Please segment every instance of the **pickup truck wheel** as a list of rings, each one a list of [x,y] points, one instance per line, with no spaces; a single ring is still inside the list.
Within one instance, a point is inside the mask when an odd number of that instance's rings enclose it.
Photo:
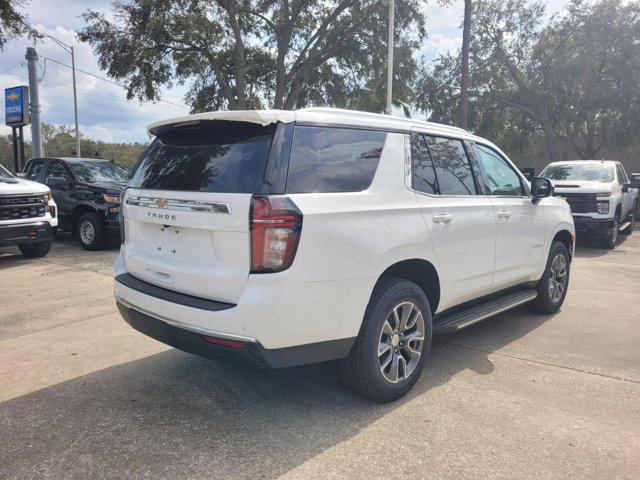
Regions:
[[[84,249],[94,251],[103,249],[106,242],[106,238],[102,224],[97,214],[93,213],[86,213],[79,217],[77,230],[80,243]]]
[[[339,374],[346,383],[364,396],[381,403],[393,401],[405,395],[414,385],[420,376],[430,350],[432,335],[432,316],[428,300],[422,289],[412,282],[403,279],[391,278],[383,281],[375,289],[366,310],[361,329],[349,357],[339,363]]]
[[[638,206],[636,201],[633,206],[631,213],[631,215],[629,221],[630,221],[630,225],[621,232],[625,235],[630,235],[633,233],[635,226],[635,213],[637,210]]]
[[[617,213],[614,218],[614,226],[613,230],[602,243],[603,248],[614,250],[618,239],[619,232],[620,222],[619,216]]]
[[[568,288],[570,272],[570,257],[567,248],[562,242],[554,241],[551,247],[547,265],[544,273],[537,285],[538,297],[526,305],[532,310],[538,313],[545,314],[551,314],[557,312],[562,305],[566,296]]]
[[[24,256],[30,258],[37,258],[42,257],[48,254],[51,248],[52,244],[52,240],[48,240],[42,242],[27,244],[23,244],[18,246],[19,249]]]

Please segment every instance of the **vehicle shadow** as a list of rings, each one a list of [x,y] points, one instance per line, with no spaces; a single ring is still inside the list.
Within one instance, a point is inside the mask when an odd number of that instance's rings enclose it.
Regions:
[[[59,478],[63,477],[102,478],[165,478],[170,477],[209,478],[275,478],[332,447],[356,435],[369,425],[418,396],[427,395],[467,368],[485,376],[494,370],[489,354],[530,332],[550,318],[533,316],[520,309],[472,327],[461,334],[436,337],[427,368],[414,389],[400,401],[385,405],[375,404],[345,389],[336,377],[334,364],[325,364],[274,372],[218,363],[172,350],[92,373],[3,402],[0,406],[0,427],[5,441],[3,459],[0,463],[0,478]]]
[[[597,240],[589,239],[577,239],[575,254],[576,258],[598,258],[603,257],[616,251],[602,247]],[[628,239],[628,237],[620,234],[615,248],[620,248],[624,246]]]

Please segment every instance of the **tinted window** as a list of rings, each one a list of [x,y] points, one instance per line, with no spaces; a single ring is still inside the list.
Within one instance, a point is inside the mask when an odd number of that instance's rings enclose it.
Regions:
[[[60,162],[56,162],[54,163],[50,163],[46,178],[45,183],[49,182],[50,178],[55,177],[59,177],[63,178],[69,182],[69,176],[67,171],[64,165]]]
[[[520,178],[506,160],[493,150],[487,147],[481,145],[477,145],[481,164],[484,168],[487,187],[491,195],[522,196],[523,194]]]
[[[447,195],[476,195],[475,184],[472,171],[469,160],[466,154],[462,141],[458,140],[426,136],[429,151],[435,168],[440,194]]]
[[[436,175],[433,164],[429,152],[426,141],[423,135],[416,134],[412,134],[411,138],[412,148],[412,189],[429,194],[438,194]]]
[[[40,176],[44,165],[44,161],[32,161],[29,165],[25,175],[26,178],[30,180],[37,180]]]
[[[100,182],[109,183],[126,183],[129,179],[132,171],[127,167],[111,162],[96,162],[84,161],[79,163],[74,162],[69,164],[71,169],[74,174],[80,181],[88,183]]]
[[[165,133],[161,133],[144,153],[130,183],[132,187],[148,189],[237,193],[251,193],[258,178],[262,177],[271,139],[273,128],[241,122],[227,122],[213,121],[183,128],[178,128]]]
[[[336,128],[296,127],[290,158],[289,171],[287,183],[287,192],[294,193],[363,191],[369,187],[376,171],[386,138],[386,132]]]
[[[596,163],[587,163],[583,164],[562,164],[550,165],[545,168],[540,176],[553,180],[557,180],[561,181],[565,180],[586,181],[609,183],[614,180],[614,172],[612,166]]]

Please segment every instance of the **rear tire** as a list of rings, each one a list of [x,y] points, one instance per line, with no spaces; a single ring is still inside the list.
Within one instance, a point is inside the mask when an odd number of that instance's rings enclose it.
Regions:
[[[339,363],[339,373],[344,382],[359,393],[375,401],[382,403],[394,401],[402,397],[412,388],[419,378],[428,356],[432,338],[432,317],[429,302],[423,290],[415,284],[404,279],[391,278],[383,280],[375,289],[366,310],[361,329],[349,357]]]
[[[24,256],[30,258],[39,258],[44,256],[48,254],[51,248],[52,244],[52,240],[48,240],[42,242],[26,244],[19,245],[18,247]]]
[[[603,240],[602,244],[603,248],[609,249],[611,250],[615,249],[617,242],[619,233],[620,221],[619,214],[616,214],[614,218],[614,227],[612,232]]]
[[[622,234],[627,235],[627,236],[632,234],[634,230],[635,226],[635,214],[637,210],[638,206],[636,201],[633,206],[631,213],[630,220],[630,225],[621,232]]]
[[[77,230],[80,243],[83,248],[91,251],[95,251],[103,249],[106,243],[106,237],[103,226],[98,215],[95,213],[86,213],[79,217]]]
[[[570,257],[567,248],[562,242],[554,241],[551,247],[546,268],[542,277],[537,285],[538,297],[526,305],[536,313],[545,314],[551,314],[557,312],[564,302],[568,289],[570,273]]]

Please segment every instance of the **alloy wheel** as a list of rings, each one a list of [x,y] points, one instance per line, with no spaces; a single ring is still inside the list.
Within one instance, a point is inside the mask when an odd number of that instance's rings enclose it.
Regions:
[[[385,379],[392,383],[398,383],[408,379],[415,370],[423,351],[425,332],[424,317],[418,306],[412,302],[408,301],[400,303],[393,308],[384,323],[380,334],[378,348],[378,357],[380,370]]]
[[[568,275],[567,262],[565,256],[561,254],[556,254],[551,264],[549,279],[549,292],[550,298],[553,303],[556,303],[560,301],[567,287]]]
[[[89,221],[84,221],[80,226],[79,231],[82,242],[87,245],[90,245],[93,241],[95,237],[95,230],[93,224]]]

